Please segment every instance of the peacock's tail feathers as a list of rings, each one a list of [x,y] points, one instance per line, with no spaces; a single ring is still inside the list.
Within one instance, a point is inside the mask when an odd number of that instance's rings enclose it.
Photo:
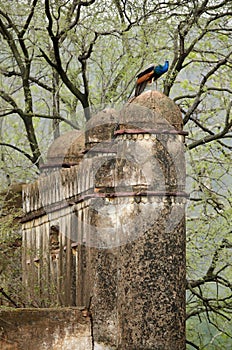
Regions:
[[[143,81],[143,82],[139,84],[137,82],[135,89],[135,96],[139,96],[145,89],[147,84],[147,81]]]

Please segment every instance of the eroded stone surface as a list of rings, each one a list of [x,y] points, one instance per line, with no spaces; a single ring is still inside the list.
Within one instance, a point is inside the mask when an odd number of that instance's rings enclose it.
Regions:
[[[164,95],[155,91],[148,91],[135,98],[120,111],[119,130],[126,133],[118,134],[115,141],[117,145],[117,155],[100,166],[97,173],[96,182],[98,189],[104,192],[104,186],[108,189],[113,187],[116,193],[128,193],[128,197],[112,198],[108,206],[102,201],[90,215],[96,227],[96,236],[102,239],[102,249],[95,250],[95,257],[91,262],[93,296],[92,301],[94,339],[97,344],[103,344],[110,349],[131,350],[185,350],[185,199],[174,195],[185,189],[185,167],[183,142],[178,134],[159,134],[160,131],[182,130],[183,125],[180,111],[173,101]],[[112,234],[119,243],[110,249],[103,249],[110,246]],[[135,196],[140,190],[150,191],[150,196]],[[161,191],[174,194],[169,196],[159,195]],[[134,192],[134,196],[129,197],[129,192]],[[157,130],[158,134],[153,134],[152,129]],[[101,208],[104,208],[104,215],[101,215]]]
[[[156,114],[167,120],[168,123],[176,128],[176,129],[181,130],[183,129],[183,121],[180,109],[174,102],[173,100],[162,93],[158,91],[150,90],[144,92],[140,95],[132,99],[129,104],[133,104],[133,105],[137,104],[151,110]]]
[[[3,350],[92,350],[91,325],[89,317],[84,317],[81,308],[58,308],[56,309],[27,309],[5,310],[0,310],[0,348]]]
[[[25,226],[25,242],[31,242],[30,248],[34,249],[33,240],[29,241],[28,236],[42,234],[44,241],[50,225],[59,225],[60,252],[50,263],[50,268],[54,273],[54,282],[59,281],[58,287],[61,304],[69,305],[74,302],[78,305],[84,305],[91,310],[95,349],[120,350],[185,350],[185,344],[185,210],[185,198],[181,195],[185,187],[185,167],[183,139],[181,133],[183,125],[180,110],[170,98],[156,91],[147,91],[130,101],[119,113],[112,110],[104,110],[88,123],[85,142],[86,152],[78,165],[70,169],[59,170],[55,175],[50,174],[25,189],[25,205],[28,216]],[[37,221],[30,221],[31,210],[35,212],[43,205],[52,206],[48,216],[49,221],[44,224],[42,215]],[[38,275],[31,258],[30,265],[26,266],[36,280]],[[73,345],[75,329],[68,339]],[[38,251],[41,240],[34,239]],[[33,200],[33,193],[39,200]],[[31,279],[25,279],[30,286]]]

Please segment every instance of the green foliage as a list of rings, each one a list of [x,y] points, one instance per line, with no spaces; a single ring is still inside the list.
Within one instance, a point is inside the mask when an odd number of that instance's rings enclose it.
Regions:
[[[231,252],[232,248],[231,233],[231,213],[232,203],[231,186],[230,151],[220,144],[210,144],[212,145],[194,149],[189,156],[188,163],[189,189],[191,192],[191,200],[188,208],[187,237],[187,270],[190,286],[187,296],[187,309],[188,319],[187,323],[188,335],[188,339],[199,346],[200,349],[229,349],[232,335],[231,330],[232,296],[232,289],[231,285],[232,275],[232,265]],[[191,289],[191,285],[196,287]],[[190,345],[188,349],[193,349]]]

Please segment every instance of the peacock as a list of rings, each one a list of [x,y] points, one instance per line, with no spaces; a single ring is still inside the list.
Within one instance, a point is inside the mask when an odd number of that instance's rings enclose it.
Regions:
[[[137,76],[137,78],[135,90],[135,96],[137,96],[141,94],[144,90],[146,87],[147,83],[152,83],[152,81],[155,81],[160,77],[166,72],[168,71],[169,65],[169,61],[166,60],[164,65],[160,65],[154,66],[154,64],[151,65],[144,70],[140,72]]]

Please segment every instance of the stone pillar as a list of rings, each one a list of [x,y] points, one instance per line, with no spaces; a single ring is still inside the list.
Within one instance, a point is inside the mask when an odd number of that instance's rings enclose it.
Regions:
[[[185,188],[184,133],[182,129],[182,119],[180,111],[171,99],[155,91],[148,91],[137,97],[121,110],[117,129],[114,133],[113,148],[116,153],[115,157],[110,157],[101,163],[95,173],[95,191],[102,200],[91,215],[92,225],[96,228],[97,236],[101,241],[101,247],[98,247],[92,260],[92,300],[93,330],[95,349],[142,350],[185,350],[185,207],[186,197]]]
[[[117,131],[118,140],[131,162],[137,165],[137,172],[141,172],[135,185],[133,177],[124,175],[124,181],[125,187],[136,188],[134,192],[134,211],[129,219],[134,221],[134,227],[131,231],[131,240],[120,246],[118,285],[119,340],[118,349],[127,350],[181,350],[185,349],[185,222],[184,211],[186,195],[184,191],[185,183],[185,171],[182,123],[181,115],[174,103],[168,98],[163,95],[153,92],[149,92],[142,95],[122,110],[120,130]],[[123,167],[118,169],[119,173],[126,174]]]

